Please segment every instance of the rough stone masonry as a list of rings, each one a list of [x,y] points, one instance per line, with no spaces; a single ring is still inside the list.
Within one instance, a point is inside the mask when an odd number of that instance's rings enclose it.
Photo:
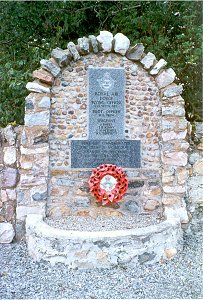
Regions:
[[[44,216],[60,217],[66,215],[89,216],[96,217],[101,211],[90,196],[87,184],[91,169],[71,169],[71,140],[88,140],[88,114],[87,75],[88,69],[92,67],[123,68],[126,74],[125,91],[125,98],[124,136],[125,140],[139,140],[141,144],[141,168],[126,169],[129,180],[129,190],[120,205],[119,214],[132,213],[129,203],[136,203],[138,209],[137,213],[152,213],[157,210],[164,213],[165,218],[178,218],[182,224],[187,223],[190,217],[187,212],[186,201],[188,176],[192,177],[199,173],[191,173],[191,167],[188,163],[188,151],[189,147],[188,138],[190,126],[185,118],[184,101],[180,95],[183,87],[174,83],[176,76],[172,68],[166,68],[167,62],[162,59],[157,59],[153,53],[145,53],[142,43],[131,47],[129,39],[120,33],[113,36],[110,32],[101,31],[99,35],[80,38],[77,45],[72,42],[67,43],[67,49],[56,48],[52,51],[50,60],[41,59],[41,68],[33,72],[34,81],[27,84],[27,88],[30,93],[25,100],[25,125],[14,128],[10,126],[1,130],[1,165],[0,181],[1,185],[0,212],[0,229],[1,242],[11,242],[14,235],[14,228],[18,236],[22,232],[26,216],[30,214],[40,214]],[[110,214],[115,211],[109,208],[102,213]],[[192,195],[190,187],[189,194],[191,199]],[[196,172],[195,165],[192,169]],[[5,237],[8,229],[9,234]]]

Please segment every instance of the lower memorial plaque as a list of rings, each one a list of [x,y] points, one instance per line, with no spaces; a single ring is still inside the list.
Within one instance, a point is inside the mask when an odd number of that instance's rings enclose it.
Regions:
[[[139,168],[141,159],[140,158],[140,140],[116,140],[112,141],[102,140],[71,140],[71,168],[94,168],[102,164],[115,164],[124,168]]]

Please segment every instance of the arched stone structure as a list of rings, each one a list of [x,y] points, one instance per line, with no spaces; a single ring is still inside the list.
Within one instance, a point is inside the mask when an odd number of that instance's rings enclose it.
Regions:
[[[30,93],[26,98],[25,123],[21,139],[20,158],[20,179],[17,189],[17,224],[23,223],[28,214],[27,233],[30,253],[34,253],[33,248],[37,247],[42,232],[38,235],[35,231],[36,227],[35,221],[41,223],[41,218],[35,217],[31,214],[38,214],[42,216],[59,217],[70,215],[96,217],[103,213],[109,216],[117,216],[139,214],[160,216],[167,221],[152,229],[153,235],[150,247],[154,247],[158,242],[156,261],[163,257],[168,257],[164,250],[177,248],[181,238],[181,223],[188,223],[188,218],[185,201],[186,183],[188,175],[187,164],[187,150],[189,146],[187,139],[187,122],[185,118],[184,101],[180,95],[183,87],[174,83],[176,76],[172,68],[165,69],[166,61],[162,59],[157,60],[154,54],[150,53],[144,54],[144,45],[138,44],[129,48],[130,42],[123,34],[117,34],[114,38],[111,33],[104,31],[97,37],[91,36],[78,39],[78,46],[70,41],[65,50],[57,48],[52,51],[50,60],[40,60],[41,68],[33,72],[34,82],[28,83],[26,87]],[[125,169],[129,180],[129,190],[121,202],[119,210],[112,208],[102,209],[95,204],[94,200],[90,195],[87,184],[91,169],[73,169],[70,164],[71,140],[88,140],[88,119],[87,70],[92,67],[123,68],[126,74],[125,91],[125,118],[124,122],[125,140],[139,140],[141,144],[141,167]],[[138,235],[143,237],[144,231],[126,233],[127,238]],[[163,241],[157,241],[156,233],[163,236]],[[146,244],[141,252],[136,252],[132,255],[143,255]],[[117,243],[123,235],[114,234]],[[64,233],[55,232],[57,236],[63,239]],[[52,235],[47,234],[47,239],[53,239]],[[41,259],[41,254],[36,254],[37,259]],[[67,234],[69,244],[71,235]],[[95,242],[95,236],[89,243]],[[109,239],[108,235],[101,239]],[[98,266],[96,261],[92,266]],[[174,255],[176,250],[171,250]]]
[[[180,95],[183,87],[174,83],[176,74],[171,68],[165,69],[166,62],[162,59],[157,61],[155,55],[149,52],[145,55],[143,45],[139,44],[129,48],[129,40],[121,34],[117,34],[114,38],[111,33],[103,31],[97,38],[93,37],[79,39],[76,47],[71,41],[65,50],[57,48],[52,51],[50,60],[41,60],[41,69],[33,72],[34,82],[27,84],[27,89],[31,92],[26,99],[25,125],[22,140],[20,166],[21,172],[17,210],[17,219],[22,220],[27,213],[42,211],[44,215],[49,214],[55,216],[59,216],[72,214],[72,207],[82,202],[81,207],[87,207],[89,202],[88,198],[87,183],[90,174],[90,170],[73,170],[70,166],[70,139],[87,139],[88,134],[87,125],[87,71],[89,67],[123,67],[126,73],[125,100],[126,104],[125,125],[125,139],[137,139],[141,141],[141,168],[132,170],[126,170],[130,181],[130,187],[129,192],[124,201],[137,199],[139,206],[142,210],[152,211],[158,207],[163,207],[165,216],[178,216],[183,223],[188,221],[184,200],[187,175],[187,149],[189,145],[187,141],[187,122],[185,118],[184,101]]]

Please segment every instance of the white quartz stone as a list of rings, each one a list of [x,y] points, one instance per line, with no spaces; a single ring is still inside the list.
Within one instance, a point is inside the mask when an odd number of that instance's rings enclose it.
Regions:
[[[153,53],[149,52],[148,52],[142,60],[140,61],[143,65],[145,69],[150,69],[153,65],[156,59],[155,55]]]
[[[32,92],[41,93],[48,93],[50,92],[50,88],[45,87],[35,82],[28,82],[26,86],[27,90]]]
[[[114,51],[117,53],[122,54],[120,55],[125,55],[130,45],[130,41],[126,36],[121,33],[117,33],[114,37],[115,44],[114,45]]]
[[[97,36],[97,39],[101,46],[103,52],[111,52],[112,48],[113,36],[113,34],[107,31],[100,31],[100,35]]]
[[[152,69],[150,72],[151,75],[157,75],[161,69],[165,67],[167,64],[167,63],[164,59],[160,59],[157,63]]]
[[[158,86],[160,89],[165,87],[172,83],[175,79],[176,78],[176,74],[172,68],[171,68],[167,69],[168,70],[162,72],[161,74],[157,76],[156,81],[158,85]]]
[[[4,163],[8,165],[10,165],[16,162],[16,151],[15,147],[5,147],[4,150]]]
[[[15,234],[12,224],[8,223],[0,223],[0,243],[11,243],[15,235]]]

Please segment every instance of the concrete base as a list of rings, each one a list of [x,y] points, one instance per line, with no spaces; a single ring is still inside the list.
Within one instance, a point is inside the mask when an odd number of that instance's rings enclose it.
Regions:
[[[131,230],[101,231],[94,232],[65,230],[53,228],[45,223],[41,215],[32,214],[27,216],[26,223],[26,238],[29,253],[34,260],[39,261],[42,259],[48,261],[52,264],[59,263],[63,263],[70,268],[109,268],[116,265],[134,263],[145,263],[152,264],[163,260],[172,258],[176,254],[178,250],[182,249],[182,231],[179,219],[171,220],[167,220],[157,225],[153,225],[143,228],[139,228]]]

